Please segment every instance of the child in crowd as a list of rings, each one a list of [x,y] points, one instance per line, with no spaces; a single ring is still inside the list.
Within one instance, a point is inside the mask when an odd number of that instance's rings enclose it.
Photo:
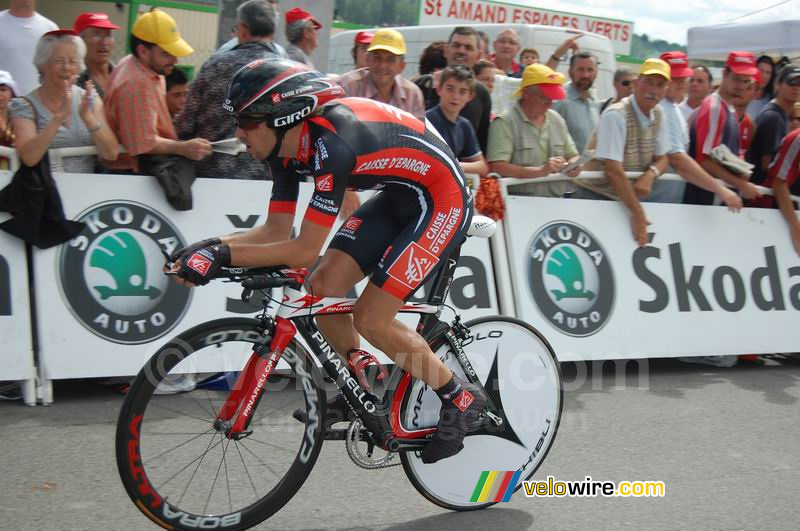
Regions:
[[[434,126],[459,160],[463,172],[483,175],[489,170],[479,146],[476,134],[472,125],[469,121],[459,115],[461,110],[475,95],[475,79],[471,71],[465,67],[459,65],[445,68],[442,72],[439,85],[436,90],[441,102],[426,112],[426,117]]]
[[[533,64],[539,63],[539,55],[538,51],[532,48],[524,48],[520,53],[520,63],[523,68]]]
[[[173,121],[185,104],[189,88],[189,81],[184,71],[178,68],[173,68],[169,75],[165,76],[166,86],[166,98],[168,109]]]

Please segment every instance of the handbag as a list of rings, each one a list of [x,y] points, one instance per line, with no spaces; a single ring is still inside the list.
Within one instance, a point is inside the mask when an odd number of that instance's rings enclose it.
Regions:
[[[0,229],[37,247],[44,249],[69,241],[80,233],[86,227],[85,223],[66,219],[60,195],[50,169],[49,157],[46,152],[41,159],[33,166],[22,165],[15,173],[10,183],[0,191],[0,211],[11,212],[12,218],[0,224]],[[38,132],[38,113],[29,99],[24,97],[33,110]]]

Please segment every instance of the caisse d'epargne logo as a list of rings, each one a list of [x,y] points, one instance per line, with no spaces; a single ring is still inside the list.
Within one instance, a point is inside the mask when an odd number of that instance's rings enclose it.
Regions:
[[[534,234],[528,249],[528,282],[531,293],[540,312],[551,324],[565,334],[578,337],[589,336],[599,331],[607,321],[612,310],[615,293],[614,279],[608,255],[587,229],[569,221],[554,221],[543,227]]]
[[[161,250],[170,253],[186,244],[173,225],[158,212],[142,204],[126,201],[111,201],[92,206],[77,217],[88,225],[80,235],[61,247],[59,265],[61,288],[71,311],[82,324],[96,335],[113,342],[125,344],[137,344],[149,342],[166,334],[178,323],[188,307],[191,291],[169,280],[162,272],[164,257]]]

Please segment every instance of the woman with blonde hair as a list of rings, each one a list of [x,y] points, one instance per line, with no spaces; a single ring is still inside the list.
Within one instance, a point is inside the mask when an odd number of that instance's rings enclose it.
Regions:
[[[39,162],[50,148],[95,146],[101,158],[114,161],[118,155],[118,141],[106,122],[102,101],[96,94],[93,83],[87,82],[86,91],[74,84],[83,67],[83,61],[86,51],[84,41],[73,30],[55,30],[43,35],[37,45],[33,61],[40,75],[41,85],[24,97],[14,98],[9,107],[9,112],[16,137],[16,150],[24,165],[33,166]],[[51,172],[93,173],[96,158],[92,155],[68,157],[51,163]]]

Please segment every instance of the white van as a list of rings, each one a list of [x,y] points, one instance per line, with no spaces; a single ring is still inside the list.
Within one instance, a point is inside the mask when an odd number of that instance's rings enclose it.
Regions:
[[[562,42],[578,33],[584,34],[578,41],[580,48],[594,53],[599,58],[599,73],[595,85],[599,99],[605,99],[614,95],[613,74],[616,67],[616,56],[611,42],[608,38],[595,34],[551,26],[518,24],[472,24],[468,26],[485,32],[489,37],[489,52],[493,51],[492,43],[500,32],[505,29],[515,29],[520,36],[521,48],[535,48],[544,63]],[[438,40],[447,41],[453,29],[458,26],[467,24],[393,27],[404,35],[407,48],[405,77],[410,78],[418,74],[418,65],[420,54],[432,42]],[[340,74],[353,69],[353,59],[351,53],[354,37],[358,30],[350,30],[337,33],[331,39],[327,72]],[[566,74],[569,66],[569,54],[563,60],[558,69]],[[374,31],[379,28],[375,28],[368,31]]]

